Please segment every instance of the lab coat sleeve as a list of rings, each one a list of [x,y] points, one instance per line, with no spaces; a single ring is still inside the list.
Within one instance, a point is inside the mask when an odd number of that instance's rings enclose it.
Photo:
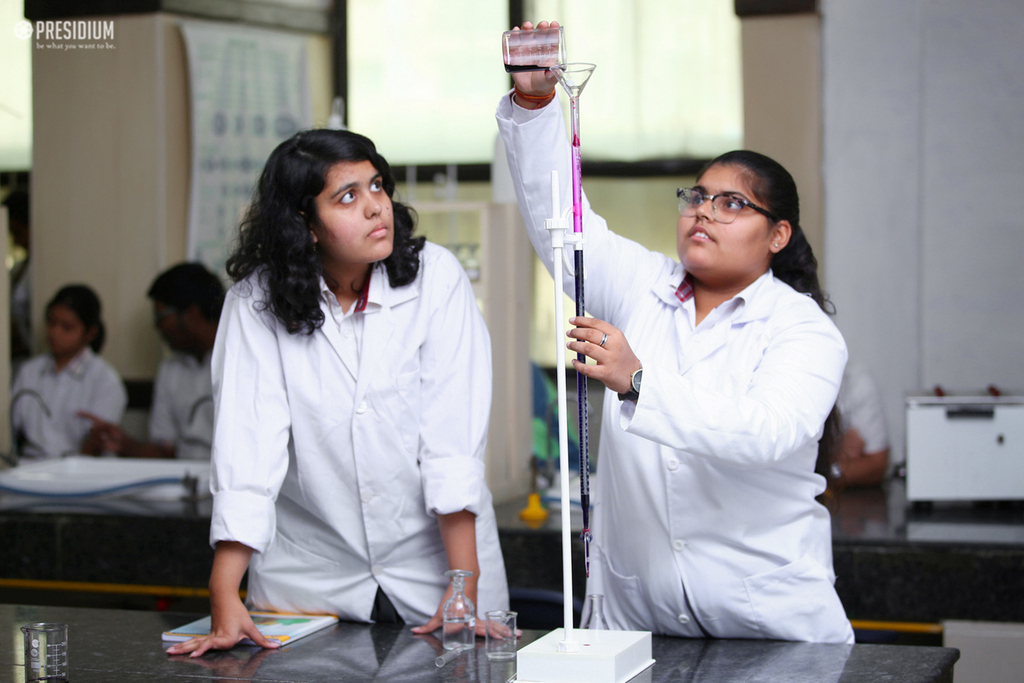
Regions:
[[[499,103],[495,117],[505,145],[508,162],[520,209],[530,240],[549,273],[553,272],[553,254],[545,220],[551,217],[551,170],[558,171],[560,215],[569,216],[566,234],[573,232],[571,217],[572,190],[571,149],[568,142],[564,117],[557,99],[543,109],[530,111],[512,104],[509,96],[503,96]],[[606,221],[592,210],[585,190],[582,194],[586,304],[587,312],[615,324],[628,312],[629,304],[639,293],[650,289],[651,282],[667,264],[667,258],[609,230]],[[566,267],[563,281],[566,295],[575,296],[573,273]],[[567,244],[565,252],[573,262],[572,247]]]
[[[450,253],[439,251],[441,257],[424,271],[424,296],[429,298],[432,313],[426,339],[421,348],[421,408],[419,458],[427,514],[448,514],[465,510],[480,515],[485,498],[484,456],[492,394],[492,373],[489,335],[468,279],[458,262]]]
[[[112,423],[119,424],[123,418],[127,405],[127,392],[123,381],[114,369],[105,362],[101,362],[101,366],[96,376],[96,380],[92,389],[87,410]]]
[[[847,368],[840,391],[839,403],[844,429],[855,428],[864,440],[864,453],[876,453],[889,448],[887,428],[882,401],[876,384],[863,366],[851,363]]]
[[[669,447],[743,468],[755,468],[771,466],[821,437],[824,423],[836,400],[847,356],[845,344],[838,330],[809,299],[792,310],[773,313],[764,346],[745,352],[763,354],[744,393],[739,396],[725,394],[712,385],[698,383],[687,375],[671,372],[656,361],[643,360],[644,370],[640,399],[636,404],[626,401],[620,414],[620,424],[626,431]]]
[[[16,445],[15,440],[18,430],[24,428],[25,424],[25,416],[21,393],[32,388],[27,380],[29,369],[33,364],[34,358],[21,365],[15,377],[11,389],[10,396],[13,402],[10,407],[11,415],[11,435],[12,437],[11,448],[12,453],[16,451]]]
[[[149,437],[152,442],[170,445],[176,445],[178,430],[173,418],[172,411],[171,389],[168,382],[168,367],[166,363],[161,363],[154,381],[153,398],[150,415],[149,426]]]
[[[213,499],[210,539],[211,545],[221,540],[237,541],[262,553],[272,540],[276,527],[275,502],[288,468],[291,419],[277,335],[286,333],[269,312],[256,309],[263,293],[255,287],[249,292],[250,279],[234,286],[226,296],[211,361],[215,412],[210,485]]]

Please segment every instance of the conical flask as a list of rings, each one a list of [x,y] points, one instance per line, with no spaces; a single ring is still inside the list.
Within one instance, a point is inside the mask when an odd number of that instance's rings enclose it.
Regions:
[[[602,630],[610,630],[603,612],[603,594],[592,594],[587,597],[587,601],[583,610],[580,629]]]

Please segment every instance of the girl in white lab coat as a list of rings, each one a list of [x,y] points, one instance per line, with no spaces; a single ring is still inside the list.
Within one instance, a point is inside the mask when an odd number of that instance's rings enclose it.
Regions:
[[[226,296],[212,359],[215,412],[211,488],[214,496],[211,535],[216,551],[210,582],[213,634],[171,647],[172,654],[230,647],[246,636],[267,648],[276,645],[259,635],[237,592],[247,567],[249,609],[331,613],[348,620],[410,622],[417,633],[429,633],[441,624],[440,609],[450,589],[444,573],[451,568],[473,571],[466,590],[479,611],[507,608],[508,594],[491,498],[484,479],[483,459],[491,399],[490,341],[468,279],[451,252],[413,236],[414,222],[410,208],[392,200],[395,185],[389,167],[369,139],[344,130],[303,131],[280,145],[268,159],[227,269],[235,283]]]
[[[49,352],[26,361],[18,371],[11,393],[11,413],[15,452],[24,458],[41,459],[81,453],[97,454],[98,448],[88,440],[90,421],[79,415],[80,411],[89,410],[114,423],[120,422],[127,404],[126,389],[117,371],[98,355],[105,338],[100,299],[87,285],[68,285],[59,290],[46,306],[46,336]]]
[[[593,488],[592,553],[588,592],[605,594],[605,616],[613,627],[684,636],[852,642],[852,629],[834,589],[829,512],[814,499],[825,490],[825,478],[815,471],[820,443],[834,443],[837,425],[833,411],[847,355],[844,341],[826,313],[830,307],[818,284],[815,259],[800,227],[796,187],[790,175],[775,161],[754,152],[738,151],[714,159],[698,176],[696,187],[678,191],[680,217],[676,226],[678,262],[612,233],[583,197],[587,306],[595,317],[571,318],[568,347],[594,361],[575,369],[606,384],[597,475]],[[537,253],[551,269],[551,248],[543,222],[550,212],[550,170],[559,172],[564,209],[571,201],[570,153],[560,106],[548,104],[556,97],[554,77],[546,72],[513,73],[516,89],[500,101],[497,113],[521,210]]]

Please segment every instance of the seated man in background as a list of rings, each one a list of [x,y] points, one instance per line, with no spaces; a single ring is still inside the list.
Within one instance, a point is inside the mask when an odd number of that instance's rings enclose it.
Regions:
[[[890,449],[883,406],[876,384],[863,366],[850,362],[846,368],[837,401],[843,427],[842,444],[831,467],[830,478],[842,487],[857,486],[874,486],[883,482],[888,465]]]
[[[149,425],[149,441],[139,441],[125,434],[119,426],[86,414],[93,422],[91,437],[98,441],[102,450],[128,457],[177,458],[210,460],[213,426],[213,406],[210,361],[225,292],[221,280],[199,263],[183,263],[170,268],[155,279],[147,294],[153,303],[155,326],[174,353],[161,363],[155,381]]]

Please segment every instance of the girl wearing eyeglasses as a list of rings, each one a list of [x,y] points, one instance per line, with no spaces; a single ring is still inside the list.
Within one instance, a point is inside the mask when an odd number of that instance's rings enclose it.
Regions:
[[[98,355],[105,338],[99,298],[89,286],[70,285],[60,289],[48,303],[45,310],[46,336],[49,352],[26,361],[19,370],[11,390],[11,412],[15,451],[23,458],[40,459],[87,452],[98,453],[98,448],[88,440],[90,422],[77,414],[86,409],[113,423],[120,423],[127,405],[126,389],[117,371]]]
[[[570,318],[569,349],[587,356],[593,363],[572,362],[578,371],[606,384],[597,472],[593,487],[591,570],[586,592],[605,594],[605,615],[612,627],[690,637],[747,638],[853,643],[852,629],[834,589],[829,512],[814,499],[826,489],[826,479],[815,471],[820,446],[828,446],[838,433],[833,411],[847,355],[844,340],[826,313],[831,307],[819,286],[815,259],[800,227],[796,187],[789,173],[773,160],[751,151],[736,151],[717,157],[700,172],[695,186],[678,192],[677,262],[612,232],[584,199],[587,318]],[[550,241],[543,224],[550,211],[550,170],[558,170],[563,208],[570,204],[570,152],[553,76],[545,72],[514,73],[515,89],[500,101],[497,114],[522,214],[538,255],[552,270]]]

